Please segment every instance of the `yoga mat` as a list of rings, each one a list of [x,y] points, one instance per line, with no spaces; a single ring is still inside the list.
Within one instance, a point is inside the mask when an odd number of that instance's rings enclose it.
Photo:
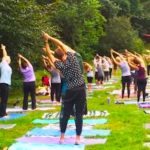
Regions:
[[[27,132],[26,136],[60,136],[60,130],[52,129],[45,129],[39,128],[35,128],[31,130],[32,131]],[[97,136],[95,135],[104,136],[108,136],[110,134],[110,130],[101,130],[91,129],[87,130],[89,129],[85,130],[83,128],[82,135],[83,136]],[[65,135],[68,136],[75,136],[76,134],[75,130],[66,130],[66,131]]]
[[[143,146],[144,144],[144,147],[150,147],[150,142],[144,142]]]
[[[114,104],[124,104],[124,101],[120,100],[118,100],[114,102],[116,103]]]
[[[150,114],[150,110],[145,110],[143,111],[147,114]]]
[[[136,98],[138,96],[136,94],[132,93],[130,94],[130,98]],[[128,98],[127,94],[125,94],[124,96],[124,100],[126,98]],[[120,99],[122,97],[120,93],[118,96]]]
[[[60,125],[58,124],[50,124],[48,125],[43,127],[43,129],[55,129],[60,130]],[[71,129],[75,130],[76,129],[75,125],[67,125],[67,129]],[[84,125],[84,129],[93,129],[93,126],[91,125]]]
[[[16,124],[0,124],[0,129],[10,129],[16,126]]]
[[[26,114],[12,113],[13,114],[8,114],[8,115],[2,118],[0,118],[0,122],[2,120],[10,120],[17,119],[21,117],[26,116]]]
[[[94,125],[100,124],[104,124],[107,123],[107,119],[103,118],[101,119],[85,119],[83,120],[83,124]],[[49,120],[41,119],[37,119],[35,120],[31,123],[35,123],[36,125],[36,123],[45,124],[52,124],[59,123],[59,120]],[[71,118],[68,122],[68,124],[73,124],[76,122],[72,119]]]
[[[133,100],[135,101],[124,101],[124,104],[138,104],[137,100]]]
[[[46,99],[48,100],[37,100],[38,103],[46,103],[50,104],[51,103],[50,99]]]
[[[142,108],[150,108],[150,103],[139,103],[139,107]]]
[[[144,123],[144,128],[146,129],[150,129],[150,123],[146,123],[145,125]]]
[[[107,123],[107,119],[103,118],[99,119],[85,119],[83,120],[83,124],[94,125],[100,124],[104,124]],[[74,120],[69,120],[69,124],[74,123]]]
[[[21,108],[7,108],[7,111],[8,113],[13,112],[20,112],[33,111],[30,107],[28,110],[24,110]],[[42,108],[38,107],[37,108],[36,110],[44,110],[42,111],[48,110],[52,110],[56,108],[52,107],[40,107]],[[35,110],[34,109],[34,111],[35,111]]]
[[[40,111],[50,110],[54,110],[56,108],[52,107],[37,107],[36,111],[37,110],[42,110]]]
[[[59,144],[59,141],[60,137],[20,137],[22,138],[18,138],[17,141],[20,142],[34,143],[49,144]],[[106,143],[106,139],[105,138],[103,139],[99,139],[83,138],[85,139],[81,139],[81,143],[80,144],[90,145],[97,144],[104,144]],[[75,137],[69,138],[71,137],[65,137],[65,140],[63,144],[74,144],[75,142]]]
[[[150,134],[146,134],[148,135],[145,137],[150,138]]]
[[[48,120],[38,119],[34,119],[36,120],[32,121],[32,123],[37,124],[35,123],[46,124],[54,124],[59,123],[59,120]]]
[[[110,93],[112,95],[118,94],[116,95],[120,94],[121,91],[119,90],[115,90]]]
[[[8,150],[84,150],[84,148],[85,146],[81,144],[79,145],[69,144],[71,145],[59,144],[49,144],[45,145],[47,144],[43,144],[37,143],[39,144],[35,143],[31,143],[17,142],[10,146]]]
[[[124,101],[124,104],[145,104],[150,103],[150,101],[148,100],[145,102],[139,101],[141,102],[137,102],[136,98],[135,100],[130,100]]]
[[[94,111],[88,111],[86,116],[85,114],[84,117],[93,117],[104,116],[108,116],[109,115],[108,111],[104,110],[105,111],[96,111],[92,110]],[[59,118],[60,116],[60,112],[55,112],[57,113],[44,113],[42,117],[44,119],[50,119]]]

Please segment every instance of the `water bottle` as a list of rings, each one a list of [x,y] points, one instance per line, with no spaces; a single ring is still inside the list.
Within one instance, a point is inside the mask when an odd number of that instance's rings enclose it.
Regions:
[[[110,97],[107,98],[107,103],[110,104]]]

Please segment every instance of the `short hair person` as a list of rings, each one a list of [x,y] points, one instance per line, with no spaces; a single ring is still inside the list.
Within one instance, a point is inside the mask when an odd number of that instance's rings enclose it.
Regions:
[[[31,63],[30,63],[28,59],[27,59],[23,56],[20,54],[18,54],[19,59],[18,64],[19,62],[19,67],[20,71],[23,76],[23,90],[24,94],[23,103],[23,110],[27,110],[28,108],[28,97],[30,93],[31,97],[32,106],[31,106],[33,110],[36,109],[36,99],[35,92],[36,94],[35,89],[35,80],[36,80],[33,67]]]
[[[59,40],[51,36],[46,33],[43,33],[43,37],[45,42],[46,52],[49,59],[49,62],[57,68],[61,72],[65,79],[67,84],[68,88],[65,95],[63,102],[63,113],[61,114],[60,121],[60,131],[61,129],[60,143],[63,143],[68,120],[73,109],[75,106],[75,117],[76,133],[76,137],[75,144],[80,144],[80,136],[82,131],[83,119],[83,115],[86,103],[86,97],[85,84],[80,67],[79,63],[76,56],[74,55],[74,51],[69,47]],[[54,57],[49,49],[49,47],[48,40],[49,40],[54,43],[57,47],[57,49],[55,51],[55,56],[57,57]]]
[[[9,93],[9,87],[11,84],[11,80],[12,70],[9,64],[10,64],[11,60],[10,58],[7,54],[6,47],[2,44],[1,43],[1,47],[2,53],[3,55],[2,60],[0,64],[0,74],[1,72],[0,79],[0,99],[1,97],[0,106],[0,117],[4,117],[7,116],[6,110],[7,106],[7,104]]]

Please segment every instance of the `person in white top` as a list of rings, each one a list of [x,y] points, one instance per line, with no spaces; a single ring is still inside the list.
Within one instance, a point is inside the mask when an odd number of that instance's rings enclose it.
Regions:
[[[131,77],[131,73],[130,68],[127,61],[125,59],[121,54],[117,52],[112,49],[111,50],[111,56],[114,62],[120,67],[122,75],[122,100],[124,97],[125,87],[127,84],[127,88],[128,98],[130,98],[130,91]],[[116,59],[113,54],[116,54],[117,55]]]
[[[91,92],[92,90],[92,84],[94,75],[93,70],[91,65],[86,62],[83,62],[83,66],[85,71],[87,74],[87,79],[88,85],[87,83],[88,88],[88,92]]]
[[[103,57],[102,61],[102,65],[104,73],[104,81],[108,81],[109,79],[109,64],[105,57]]]
[[[99,66],[102,67],[102,63],[101,56],[100,57],[97,53],[96,56],[94,58],[93,62],[95,70],[95,77],[96,85],[100,85],[100,80],[98,76],[98,71],[97,67]],[[103,79],[102,78],[102,80],[103,80]]]
[[[0,99],[1,97],[0,104],[0,117],[8,116],[7,115],[6,111],[8,98],[9,92],[9,87],[11,84],[11,80],[12,70],[9,64],[10,64],[11,60],[9,56],[8,56],[4,45],[2,44],[1,43],[1,47],[2,53],[3,55],[2,60],[0,64],[0,74],[1,72],[0,79]]]
[[[107,62],[108,60],[109,66],[109,76],[110,80],[112,76],[113,64],[113,63],[111,59],[112,58],[106,57]]]

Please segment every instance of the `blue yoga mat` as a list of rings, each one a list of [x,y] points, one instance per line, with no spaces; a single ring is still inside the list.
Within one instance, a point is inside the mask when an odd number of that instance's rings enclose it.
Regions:
[[[26,136],[60,136],[60,131],[56,129],[46,129],[38,128],[34,128],[34,129],[28,132],[27,132]],[[110,130],[104,130],[106,129],[102,130],[90,129],[86,129],[84,130],[83,128],[82,135],[83,136],[97,136],[95,135],[104,136],[108,136],[110,134]],[[68,136],[75,136],[76,134],[75,130],[66,130],[66,131],[65,135]]]
[[[10,114],[8,114],[8,116],[1,118],[0,117],[0,121],[3,120],[11,120],[19,118],[25,116],[27,114],[14,113]]]
[[[85,146],[81,144],[80,145],[68,144],[69,145],[61,144],[40,144],[28,143],[18,142],[16,143],[15,143],[11,146],[10,146],[8,150],[84,150],[84,148]]]
[[[54,120],[40,119],[34,119],[36,120],[32,121],[32,123],[37,124],[37,123],[44,124],[54,124],[59,123],[59,120]]]
[[[85,119],[83,120],[83,124],[94,125],[100,124],[104,124],[107,123],[107,119],[103,118],[99,119]],[[37,119],[32,122],[33,123],[48,124],[54,124],[59,123],[59,120],[51,120],[41,119]],[[70,119],[68,122],[68,124],[74,124],[74,122],[75,124],[74,119]]]

